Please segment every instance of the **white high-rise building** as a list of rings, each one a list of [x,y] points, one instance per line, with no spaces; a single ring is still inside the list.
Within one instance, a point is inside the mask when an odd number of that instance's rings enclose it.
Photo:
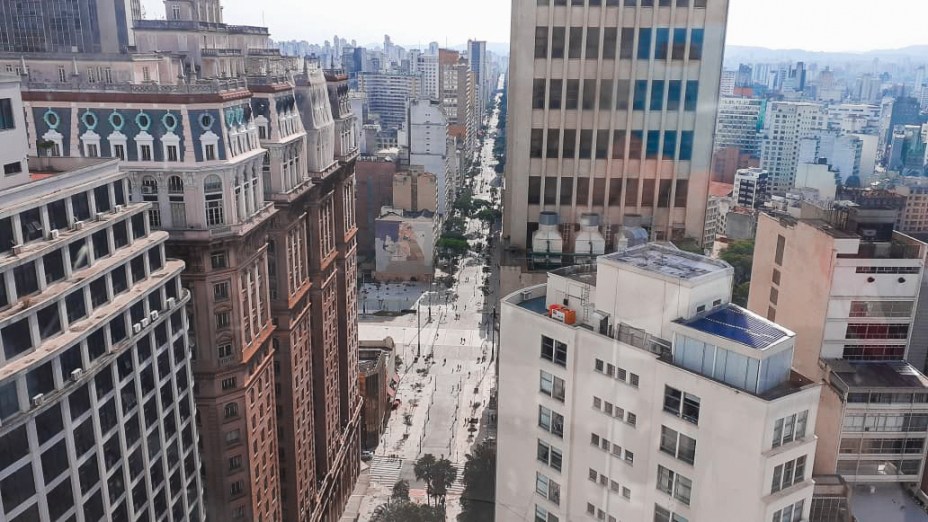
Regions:
[[[608,249],[615,249],[615,233],[625,223],[641,224],[656,239],[703,237],[712,148],[728,10],[728,0],[699,0],[620,6],[618,1],[608,0],[599,5],[559,5],[567,2],[513,0],[508,106],[506,175],[505,179],[503,239],[515,250],[529,249],[542,212],[555,212],[565,245],[574,245],[573,236],[582,214],[599,214]]]
[[[768,171],[770,175],[770,188],[772,194],[781,194],[793,186],[797,166],[800,162],[801,139],[815,136],[827,126],[827,113],[823,105],[803,102],[770,102],[768,106],[764,124],[761,152],[760,167]]]
[[[441,98],[439,89],[440,85],[439,78],[439,58],[437,54],[422,54],[417,57],[417,60],[415,72],[420,75],[420,82],[419,95],[424,98],[435,100],[440,100]]]
[[[811,474],[817,442],[813,433],[821,387],[791,370],[795,334],[730,302],[734,271],[729,264],[652,243],[599,257],[596,266],[580,265],[549,271],[546,283],[511,294],[502,299],[496,516],[497,522],[534,521],[731,521],[808,520],[813,489]]]
[[[715,137],[715,149],[718,150],[731,147],[736,147],[743,153],[758,157],[760,153],[760,138],[759,127],[766,104],[764,100],[745,98],[723,97],[719,101],[719,105]]]
[[[737,71],[723,70],[720,82],[720,96],[733,96],[737,75]]]
[[[421,166],[428,173],[435,175],[438,189],[437,213],[443,217],[448,211],[453,199],[455,188],[455,179],[453,165],[453,160],[449,161],[448,132],[448,121],[442,109],[441,103],[436,100],[410,100],[405,128],[400,134],[400,143],[408,149],[409,164]]]
[[[152,230],[148,202],[130,199],[129,176],[119,171],[117,159],[54,156],[29,158],[28,168],[0,190],[0,323],[0,520],[152,520],[172,512],[174,520],[203,521],[205,516],[186,309],[191,293],[180,285],[184,262],[164,256],[168,232]],[[12,124],[1,118],[0,151],[15,151],[19,160],[9,163],[26,167],[26,134],[18,91],[11,96],[3,83],[0,106],[14,105],[18,111]]]

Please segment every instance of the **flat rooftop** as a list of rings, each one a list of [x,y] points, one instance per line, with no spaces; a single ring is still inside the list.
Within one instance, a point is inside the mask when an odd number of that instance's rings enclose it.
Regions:
[[[546,301],[546,295],[542,295],[538,297],[521,301],[518,306],[525,309],[539,314],[545,315],[547,314]]]
[[[732,269],[726,262],[713,260],[704,256],[679,250],[674,247],[651,243],[626,249],[628,250],[605,255],[600,258],[622,264],[631,265],[644,270],[680,279],[691,279],[712,273]]]
[[[887,484],[869,484],[854,487],[851,497],[851,507],[853,515],[860,522],[928,522],[928,515],[903,488],[901,484],[889,483]]]
[[[680,321],[680,323],[698,331],[724,338],[755,349],[763,349],[792,335],[792,333],[765,319],[737,306],[729,304],[714,309],[707,314],[698,316],[688,320]]]
[[[853,362],[837,359],[830,359],[826,362],[833,372],[849,389],[874,388],[895,389],[900,388],[913,389],[928,389],[928,378],[906,362],[901,361],[879,362]]]
[[[595,264],[580,264],[561,268],[549,271],[550,273],[571,279],[572,280],[595,286],[597,279],[597,268]]]

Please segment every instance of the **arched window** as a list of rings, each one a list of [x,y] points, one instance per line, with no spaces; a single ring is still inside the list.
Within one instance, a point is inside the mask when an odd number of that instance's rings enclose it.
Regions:
[[[176,176],[171,176],[168,180],[168,192],[172,194],[182,194],[184,190],[182,177]]]
[[[210,175],[204,182],[206,220],[208,226],[224,225],[224,210],[222,180],[217,175]]]

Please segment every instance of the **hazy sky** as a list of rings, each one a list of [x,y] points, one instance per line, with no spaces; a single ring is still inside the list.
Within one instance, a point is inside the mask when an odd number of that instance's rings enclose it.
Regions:
[[[498,43],[508,41],[510,10],[510,0],[284,0],[224,0],[224,18],[227,23],[249,25],[267,25],[275,39],[297,39],[320,43],[336,34],[362,44],[382,42],[384,33],[390,34],[394,42],[402,45],[425,44],[431,41],[452,45],[464,43],[469,37]],[[924,23],[928,16],[928,0],[885,0],[878,2],[859,0],[730,0],[728,44],[830,51],[854,51],[895,48],[918,44],[928,44]],[[143,0],[149,18],[160,18],[165,15],[161,0]]]

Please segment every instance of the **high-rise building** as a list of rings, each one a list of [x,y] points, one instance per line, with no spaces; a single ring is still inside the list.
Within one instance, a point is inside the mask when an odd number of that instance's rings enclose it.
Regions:
[[[134,22],[141,19],[141,2],[137,0],[85,0],[70,2],[55,0],[41,0],[29,3],[8,1],[0,2],[0,52],[27,53],[41,52],[70,54],[75,53],[125,53],[134,43],[132,27]]]
[[[727,97],[733,96],[738,73],[732,70],[723,70],[722,73],[720,83],[720,96]]]
[[[186,309],[192,296],[180,283],[184,262],[166,257],[167,232],[152,229],[148,203],[132,195],[129,180],[115,159],[48,156],[26,158],[27,140],[17,78],[0,80],[0,107],[14,106],[14,123],[3,119],[0,149],[17,157],[19,170],[4,179],[0,191],[0,273],[5,283],[0,294],[0,460],[1,520],[132,520],[168,516],[175,520],[203,521],[205,516],[191,360]]]
[[[59,55],[0,56],[0,63],[25,61],[29,71],[24,93],[27,124],[35,132],[31,150],[53,155],[116,156],[128,169],[127,198],[149,204],[150,227],[169,233],[166,252],[187,262],[181,280],[189,294],[189,327],[204,473],[206,514],[215,520],[276,519],[303,521],[333,520],[340,517],[357,475],[360,404],[358,397],[355,288],[356,272],[353,163],[357,153],[357,137],[346,75],[339,71],[324,72],[317,62],[282,56],[270,47],[266,27],[228,26],[221,21],[219,3],[207,2],[191,13],[186,2],[166,1],[169,18],[178,6],[177,20],[145,21],[137,31],[139,46],[172,53],[138,53],[115,58],[105,55],[80,55],[62,79]],[[198,31],[202,28],[248,47],[237,52],[217,52],[202,45]],[[94,103],[85,101],[87,91],[94,91]]]
[[[435,175],[437,182],[437,212],[440,217],[448,213],[453,202],[456,188],[456,171],[454,164],[454,140],[449,140],[447,119],[440,102],[431,100],[412,100],[409,104],[406,131],[400,135],[405,139],[402,145],[408,150],[408,164],[422,167],[424,171]]]
[[[616,247],[616,233],[623,224],[642,225],[655,239],[702,238],[728,7],[727,0],[679,2],[672,5],[623,7],[611,1],[604,6],[572,6],[566,9],[552,2],[512,1],[512,43],[509,69],[506,180],[502,237],[518,266],[531,256],[519,254],[532,249],[533,236],[539,228],[540,217],[553,215],[567,255],[574,249],[574,232],[582,214],[597,214],[609,249]]]
[[[768,171],[770,175],[770,189],[772,194],[781,194],[793,186],[797,166],[800,161],[800,146],[803,138],[814,136],[821,130],[826,129],[827,121],[825,108],[820,104],[801,102],[770,102],[765,116],[761,150],[760,167]]]
[[[488,61],[486,46],[486,41],[468,40],[468,59],[470,67],[476,78],[476,95],[477,101],[476,108],[478,121],[481,125],[486,115],[486,109],[490,100],[491,87],[490,68]]]
[[[496,510],[496,521],[611,520],[657,521],[714,520],[808,520],[813,489],[810,478],[817,441],[813,435],[820,387],[790,369],[796,337],[791,331],[730,303],[734,269],[726,263],[652,243],[599,257],[595,265],[579,265],[549,271],[546,284],[527,288],[502,298]]]
[[[385,133],[394,136],[394,142],[392,146],[396,146],[395,140],[396,132],[406,120],[406,111],[409,100],[419,98],[420,79],[418,75],[362,72],[358,76],[358,89],[365,93],[368,101],[369,111],[379,117],[379,121]]]
[[[758,209],[762,207],[768,196],[768,186],[769,174],[765,170],[758,168],[739,169],[734,177],[733,192],[733,199],[736,205],[739,206],[754,209]]]
[[[748,308],[797,332],[794,369],[824,385],[815,428],[818,444],[813,471],[817,475],[840,475],[850,484],[900,483],[915,486],[923,479],[928,421],[928,379],[919,372],[925,361],[925,348],[909,344],[924,312],[918,308],[928,245],[893,230],[903,198],[887,192],[854,190],[838,195],[851,204],[804,205],[799,218],[765,214],[759,218]],[[884,441],[901,440],[899,448],[883,449]],[[906,361],[916,359],[915,368]]]
[[[746,154],[759,158],[760,154],[760,131],[763,125],[763,119],[766,106],[765,100],[745,98],[722,97],[719,101],[715,138],[715,150],[736,146],[740,153]]]

